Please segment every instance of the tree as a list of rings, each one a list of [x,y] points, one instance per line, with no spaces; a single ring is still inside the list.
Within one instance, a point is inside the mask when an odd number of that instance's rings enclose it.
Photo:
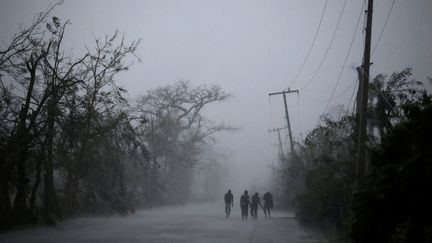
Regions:
[[[431,186],[429,171],[430,152],[429,129],[432,99],[420,82],[411,79],[411,69],[405,69],[400,72],[393,73],[389,78],[382,74],[377,75],[370,87],[368,114],[369,127],[367,140],[368,154],[368,176],[359,184],[355,184],[354,177],[356,129],[354,117],[347,114],[340,116],[332,114],[333,118],[329,116],[323,118],[323,122],[311,131],[299,147],[298,158],[288,158],[286,163],[279,167],[286,179],[282,180],[285,188],[290,188],[294,175],[302,175],[304,188],[298,192],[295,201],[297,215],[301,222],[320,226],[329,231],[334,225],[339,233],[351,237],[358,242],[431,242],[431,227],[428,219],[431,215],[429,207],[430,202],[422,189]]]
[[[14,183],[16,190],[13,205],[14,212],[19,216],[15,217],[19,220],[27,214],[28,206],[27,200],[28,182],[27,168],[29,162],[33,162],[31,156],[33,154],[41,154],[41,152],[35,152],[38,148],[35,135],[41,132],[42,127],[39,119],[48,97],[48,92],[44,86],[41,77],[42,68],[44,60],[52,50],[52,44],[51,40],[44,37],[43,25],[53,8],[59,4],[55,4],[46,11],[40,13],[32,24],[15,35],[12,41],[4,50],[0,51],[0,72],[1,90],[5,98],[2,107],[3,121],[2,126],[7,133],[3,133],[3,138],[7,141],[2,148],[2,166],[3,172],[2,189],[3,195],[1,199],[6,213],[11,209],[11,200],[9,196],[10,182]],[[37,167],[37,179],[40,174],[40,157],[36,155]],[[32,196],[39,183],[38,179],[36,181],[32,190]]]
[[[344,115],[334,120],[324,118],[324,123],[311,131],[306,137],[300,153],[308,165],[308,170],[305,174],[305,191],[299,194],[296,200],[298,209],[297,213],[302,222],[311,224],[336,225],[342,228],[348,217],[348,207],[350,200],[352,179],[354,175],[354,152],[355,148],[353,136],[354,122],[354,118],[348,115]]]
[[[403,107],[404,104],[417,104],[422,98],[425,92],[422,86],[422,82],[410,79],[412,72],[411,68],[406,68],[401,71],[393,73],[386,81],[386,75],[378,74],[373,80],[369,87],[371,94],[369,97],[369,112],[370,128],[377,128],[379,137],[384,137],[391,128],[405,119],[406,117]]]
[[[152,90],[145,95],[141,97],[136,108],[137,112],[143,116],[149,117],[151,125],[146,128],[147,142],[153,163],[152,167],[153,176],[155,173],[154,168],[161,168],[162,172],[158,173],[160,178],[154,178],[154,180],[163,182],[153,184],[163,184],[166,188],[160,188],[159,194],[164,200],[172,202],[183,202],[189,197],[192,174],[192,170],[198,162],[197,156],[201,151],[200,144],[205,143],[208,138],[213,134],[220,131],[232,131],[236,129],[222,124],[214,124],[202,116],[203,109],[212,103],[224,101],[228,99],[231,95],[222,91],[219,86],[214,86],[208,87],[204,86],[192,87],[188,81],[180,80],[173,85],[169,85]]]
[[[69,151],[68,156],[62,156],[68,163],[64,165],[62,172],[66,178],[64,198],[68,210],[98,211],[98,203],[105,204],[105,200],[112,201],[103,207],[102,211],[112,212],[113,196],[104,191],[118,187],[107,184],[111,178],[102,173],[112,173],[102,170],[96,181],[89,172],[111,161],[112,166],[108,166],[109,170],[116,169],[119,174],[124,173],[123,160],[120,156],[127,147],[121,147],[123,140],[115,141],[116,137],[124,132],[128,134],[125,138],[128,142],[137,143],[138,139],[134,133],[128,111],[128,102],[123,96],[126,91],[117,85],[116,76],[123,71],[127,71],[130,65],[126,60],[129,56],[133,56],[139,44],[139,40],[126,45],[123,37],[119,36],[117,31],[111,36],[106,36],[100,39],[96,39],[94,50],[87,49],[87,58],[83,61],[81,71],[77,77],[80,81],[74,88],[80,90],[68,94],[65,98],[66,114],[63,115],[62,126],[68,128],[65,132],[67,140],[62,141],[62,151]],[[141,143],[135,152],[144,156],[140,158],[145,160],[147,151]],[[83,205],[79,203],[80,193],[85,193],[84,199],[89,200]],[[85,192],[79,192],[81,187],[85,188]],[[105,194],[102,198],[100,194]],[[114,165],[119,167],[113,168]]]
[[[1,90],[0,111],[1,135],[0,152],[1,158],[0,201],[1,227],[37,222],[42,218],[45,223],[50,224],[61,218],[60,211],[95,211],[101,204],[105,205],[103,212],[114,212],[127,213],[132,211],[137,202],[131,200],[136,194],[131,184],[135,183],[128,177],[137,175],[129,168],[135,164],[145,168],[148,158],[147,151],[130,116],[127,100],[123,97],[125,90],[117,85],[116,75],[130,67],[129,57],[134,55],[140,41],[135,41],[127,44],[117,32],[102,39],[96,39],[94,50],[89,49],[79,59],[66,54],[62,44],[68,21],[63,23],[56,17],[49,18],[50,12],[56,4],[38,16],[33,24],[16,35],[9,46],[0,52],[0,72]],[[87,171],[93,169],[99,173],[94,177]],[[43,196],[41,197],[39,186],[43,184]]]
[[[355,207],[356,219],[353,224],[352,237],[358,242],[368,242],[372,241],[387,242],[432,242],[432,225],[429,220],[432,215],[430,207],[432,202],[425,188],[432,187],[432,173],[431,156],[432,146],[430,140],[432,116],[432,97],[425,94],[416,104],[408,103],[403,104],[400,108],[404,115],[404,120],[392,127],[383,138],[381,145],[373,150],[371,173],[367,180],[367,185],[365,189],[356,194]]]

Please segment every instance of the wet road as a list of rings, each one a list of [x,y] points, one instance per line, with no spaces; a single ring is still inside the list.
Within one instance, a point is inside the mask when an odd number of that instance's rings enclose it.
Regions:
[[[273,212],[273,216],[270,220],[263,217],[263,212],[259,211],[258,220],[254,221],[250,218],[246,221],[241,221],[239,206],[234,206],[230,218],[224,218],[224,204],[191,204],[183,207],[167,207],[155,209],[140,210],[131,216],[91,217],[68,220],[55,228],[43,228],[22,230],[0,234],[0,242],[130,242],[158,242],[162,243],[175,242],[213,242],[217,243],[232,242],[274,243],[279,242],[319,242],[300,227],[292,215],[287,212]]]

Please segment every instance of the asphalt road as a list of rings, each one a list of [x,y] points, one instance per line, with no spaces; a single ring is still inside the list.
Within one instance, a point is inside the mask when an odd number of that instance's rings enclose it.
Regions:
[[[301,243],[320,242],[301,228],[290,212],[273,212],[272,219],[264,218],[263,211],[259,212],[258,219],[253,221],[250,217],[246,222],[241,220],[239,207],[235,205],[229,218],[225,218],[223,204],[208,204],[192,204],[180,207],[169,207],[141,210],[130,216],[89,217],[67,220],[55,228],[42,228],[21,230],[0,234],[0,242],[59,242],[63,243],[70,242],[156,242],[161,243],[176,242],[195,242],[199,243],[212,242],[219,243],[230,242],[251,242],[255,243],[297,242]]]

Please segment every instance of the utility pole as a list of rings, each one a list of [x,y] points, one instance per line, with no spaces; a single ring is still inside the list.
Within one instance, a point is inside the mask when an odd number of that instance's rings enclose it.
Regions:
[[[286,94],[293,93],[299,93],[299,90],[290,90],[290,88],[288,88],[288,91],[282,90],[284,91],[280,92],[270,93],[269,96],[282,94],[283,95],[285,110],[286,117],[288,130],[289,131],[289,135],[291,152],[293,154],[295,154],[293,141],[291,129],[289,117],[288,111],[286,98]]]
[[[268,132],[273,132],[277,131],[278,135],[279,147],[280,158],[284,157],[283,156],[283,151],[282,142],[281,138],[280,131],[281,130],[285,129],[287,127],[282,127],[284,128],[277,128],[269,130]]]
[[[360,99],[358,103],[360,113],[359,122],[357,151],[357,155],[356,174],[359,180],[364,174],[366,169],[365,150],[367,118],[368,89],[369,83],[370,59],[371,40],[372,30],[373,0],[368,0],[368,9],[366,10],[367,18],[366,29],[364,54],[363,59],[362,69],[363,71],[361,76],[362,80],[359,87],[360,91]]]

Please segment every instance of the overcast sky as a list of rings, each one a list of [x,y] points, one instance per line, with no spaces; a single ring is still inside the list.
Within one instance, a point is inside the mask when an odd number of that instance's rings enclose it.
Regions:
[[[241,131],[235,134],[218,134],[219,147],[232,150],[231,160],[236,175],[244,179],[238,186],[245,187],[251,183],[250,179],[256,178],[259,185],[268,173],[267,167],[277,156],[277,135],[267,130],[285,126],[282,96],[268,97],[268,93],[281,91],[288,88],[301,90],[299,95],[295,94],[287,95],[292,129],[295,139],[303,138],[318,122],[328,103],[331,110],[334,105],[352,106],[351,98],[356,84],[356,73],[353,68],[361,64],[364,43],[362,0],[347,0],[333,43],[320,70],[308,86],[304,87],[318,67],[328,47],[345,0],[328,0],[321,27],[310,55],[298,77],[294,80],[306,57],[317,30],[325,4],[325,0],[212,0],[165,0],[145,0],[125,1],[103,0],[65,0],[64,4],[55,10],[54,14],[64,20],[69,19],[71,23],[66,32],[66,45],[76,53],[84,52],[84,45],[92,45],[94,36],[99,37],[117,30],[125,34],[126,40],[143,39],[137,54],[143,62],[134,64],[128,72],[120,76],[121,84],[129,90],[130,98],[134,98],[150,89],[182,79],[190,80],[194,84],[218,84],[226,91],[234,94],[234,98],[226,103],[211,106],[206,113],[210,119],[242,127]],[[415,78],[423,80],[432,75],[432,0],[381,0],[375,2],[374,8],[372,41],[374,49],[392,4],[394,5],[386,27],[372,57],[371,75],[390,73],[412,66]],[[46,0],[0,0],[0,41],[6,44],[21,25],[29,24],[36,13],[47,8],[52,1]],[[344,63],[360,14],[362,17],[344,68]],[[341,79],[336,87],[336,82],[341,71]],[[328,102],[335,87],[334,98]],[[248,169],[241,173],[240,168]]]

